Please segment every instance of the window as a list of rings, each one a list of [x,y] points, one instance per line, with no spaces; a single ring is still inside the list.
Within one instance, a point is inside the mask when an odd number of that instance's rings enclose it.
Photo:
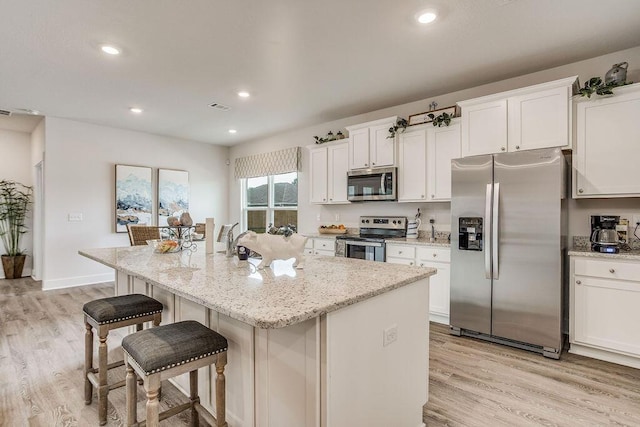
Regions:
[[[287,225],[297,226],[298,184],[297,172],[243,179],[243,214],[245,229],[254,231],[263,234],[271,223],[276,227]]]

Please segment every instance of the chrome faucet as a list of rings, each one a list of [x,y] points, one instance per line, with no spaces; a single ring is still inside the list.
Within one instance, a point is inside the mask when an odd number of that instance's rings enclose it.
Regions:
[[[233,229],[237,226],[239,225],[238,221],[237,223],[233,224],[227,233],[226,240],[226,256],[231,258],[234,254],[236,240],[234,240]]]

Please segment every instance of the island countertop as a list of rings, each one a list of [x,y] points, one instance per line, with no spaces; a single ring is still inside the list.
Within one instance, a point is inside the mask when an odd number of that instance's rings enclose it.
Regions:
[[[103,248],[79,250],[79,254],[154,285],[252,326],[264,329],[281,328],[307,320],[426,278],[436,273],[436,269],[368,261],[341,257],[306,256],[304,269],[294,269],[291,261],[274,261],[272,268],[256,269],[253,264],[260,260],[241,263],[220,253],[205,255],[203,249],[193,252],[186,251],[167,254],[156,254],[147,246]]]

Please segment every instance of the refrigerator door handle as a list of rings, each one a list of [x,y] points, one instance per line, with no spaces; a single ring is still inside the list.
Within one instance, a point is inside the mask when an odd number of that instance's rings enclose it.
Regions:
[[[491,235],[491,224],[492,188],[492,184],[487,184],[486,188],[485,205],[484,238],[485,270],[485,278],[490,279],[492,278],[491,265],[491,251],[492,245],[490,237]]]
[[[499,279],[499,236],[500,196],[500,183],[494,183],[493,202],[493,222],[491,226],[492,235],[491,239],[492,257],[492,271],[493,279]]]

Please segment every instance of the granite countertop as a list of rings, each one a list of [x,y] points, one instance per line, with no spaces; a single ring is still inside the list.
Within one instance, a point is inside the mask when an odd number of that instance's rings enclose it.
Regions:
[[[635,249],[628,251],[621,251],[617,254],[610,254],[591,251],[590,247],[573,247],[568,253],[568,255],[573,256],[582,256],[594,258],[609,259],[616,259],[635,260],[640,261],[640,249]]]
[[[256,327],[265,329],[280,328],[304,321],[406,285],[435,274],[437,269],[407,266],[339,257],[306,257],[304,269],[293,269],[291,261],[275,261],[273,268],[257,270],[254,265],[260,260],[251,260],[248,264],[218,253],[206,255],[202,249],[192,253],[188,251],[164,254],[156,254],[147,246],[90,249],[80,250],[79,254],[164,289],[235,319]]]

